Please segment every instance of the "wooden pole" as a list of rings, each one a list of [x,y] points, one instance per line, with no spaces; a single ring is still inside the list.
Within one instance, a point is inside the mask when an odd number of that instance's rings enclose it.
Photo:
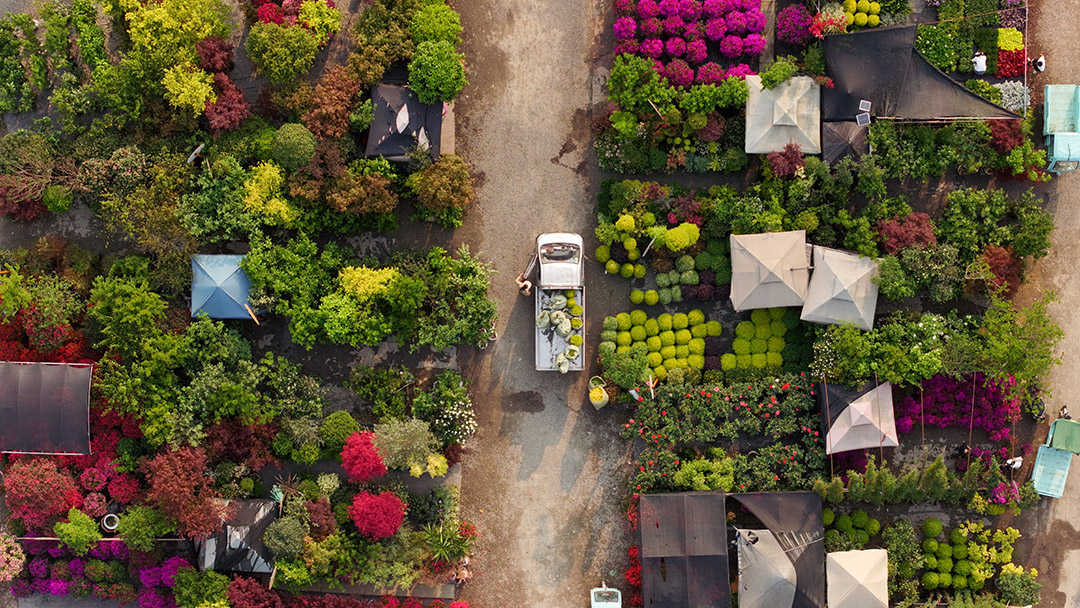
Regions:
[[[925,448],[925,400],[924,402],[925,393],[924,389],[920,384],[920,415],[921,437],[921,442],[922,464],[925,465],[925,459],[926,455]]]
[[[875,424],[878,430],[879,442],[879,454],[880,462],[884,463],[883,448],[883,436],[881,432],[880,419],[880,386],[877,374],[875,370],[875,396],[877,399],[877,406],[875,409]]]
[[[825,448],[829,456],[831,477],[835,477],[834,462],[833,454],[829,450],[828,435],[832,424],[831,413],[827,388],[827,382],[823,373],[822,380],[822,391],[825,398],[826,404],[828,427],[826,430],[825,441]]]
[[[251,317],[256,323],[257,325],[261,325],[259,321],[254,313],[247,303],[244,304],[245,309]]]
[[[972,440],[973,419],[975,400],[975,394],[978,372],[973,374],[973,389],[972,399],[969,422],[969,435],[968,442],[969,449],[967,457],[967,464],[970,469],[971,452],[970,448]]]

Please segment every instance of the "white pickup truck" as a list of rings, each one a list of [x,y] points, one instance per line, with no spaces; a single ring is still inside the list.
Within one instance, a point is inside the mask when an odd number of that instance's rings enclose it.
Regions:
[[[584,369],[584,308],[585,304],[584,283],[583,240],[580,235],[571,233],[546,233],[538,236],[536,243],[536,258],[538,262],[538,281],[535,292],[536,330],[535,348],[536,370],[541,371],[579,371]]]

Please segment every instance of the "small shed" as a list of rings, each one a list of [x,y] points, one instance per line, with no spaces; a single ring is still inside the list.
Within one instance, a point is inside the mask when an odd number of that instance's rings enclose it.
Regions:
[[[252,318],[247,302],[249,293],[252,287],[250,280],[240,265],[243,255],[197,255],[192,258],[193,281],[192,286],[191,316],[196,317],[203,313],[214,319],[247,319]]]
[[[825,324],[851,324],[865,331],[872,330],[879,287],[872,279],[878,275],[877,263],[871,258],[852,253],[819,246],[813,246],[813,269],[806,298],[802,308],[801,320]]]
[[[728,608],[731,602],[728,565],[725,496],[722,491],[641,495],[639,503],[639,538],[644,606],[651,608]]]
[[[730,235],[732,274],[730,299],[736,311],[763,308],[801,306],[804,302],[808,288],[810,262],[805,230],[773,233]]]
[[[203,541],[196,542],[197,564],[200,569],[207,570],[259,573],[270,573],[273,569],[273,556],[265,546],[263,539],[266,529],[277,517],[277,502],[269,499],[250,499],[236,502],[236,514],[224,523],[218,533]]]
[[[818,383],[817,400],[820,408],[825,439],[826,454],[855,450],[899,446],[895,420],[891,384],[886,382],[879,385],[868,383],[857,389],[850,389],[838,384]]]
[[[92,364],[13,362],[0,362],[0,453],[58,454],[81,455],[90,454],[89,410]]]
[[[827,553],[826,565],[828,592],[828,608],[889,608],[888,586],[888,552],[884,549],[870,549]]]
[[[414,91],[405,86],[383,82],[374,87],[371,92],[374,114],[365,151],[365,157],[382,156],[389,160],[403,162],[408,160],[407,152],[417,146],[426,146],[433,158],[438,158],[440,151],[444,104],[423,104]]]
[[[745,152],[763,154],[782,151],[788,143],[797,143],[804,154],[816,154],[821,152],[821,97],[820,86],[807,76],[796,76],[780,84],[773,89],[763,89],[759,75],[751,75],[744,78],[750,90],[746,108]]]

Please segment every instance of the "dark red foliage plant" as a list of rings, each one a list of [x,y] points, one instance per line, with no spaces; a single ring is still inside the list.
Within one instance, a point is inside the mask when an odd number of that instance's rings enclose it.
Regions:
[[[791,177],[795,175],[797,171],[805,165],[805,161],[804,156],[799,145],[789,141],[784,148],[782,152],[773,152],[767,155],[767,159],[770,167],[775,175],[779,177]]]
[[[321,541],[334,534],[336,530],[337,522],[328,498],[323,497],[316,501],[308,501],[305,505],[309,514],[310,524],[310,535],[312,539],[317,542]]]
[[[1006,297],[1011,298],[1020,284],[1020,275],[1021,267],[1020,262],[1009,249],[992,244],[987,244],[980,257],[985,261],[994,277],[988,281],[990,289],[995,291],[1004,289]]]
[[[340,138],[349,131],[349,118],[354,99],[360,90],[361,82],[344,66],[337,66],[325,74],[315,88],[312,109],[302,116],[303,124],[317,136],[323,138]]]
[[[230,517],[229,509],[218,500],[220,496],[213,486],[214,479],[207,468],[206,453],[200,448],[186,447],[179,450],[160,453],[144,464],[143,468],[148,477],[150,489],[147,493],[147,501],[158,508],[162,513],[178,522],[178,530],[181,534],[194,540],[204,540],[219,530],[223,519]]]
[[[898,215],[889,220],[881,220],[878,224],[876,231],[883,247],[889,254],[895,255],[904,249],[913,245],[928,246],[937,245],[933,222],[928,214],[920,212],[914,212],[903,218]]]
[[[353,434],[348,438],[341,454],[343,466],[351,481],[359,483],[364,483],[387,474],[387,469],[380,456],[377,449],[373,444],[373,434],[370,430]]]
[[[236,130],[250,114],[250,108],[242,93],[225,73],[214,74],[214,81],[217,97],[215,101],[206,101],[205,114],[212,130],[218,133]]]
[[[196,51],[199,57],[199,67],[211,73],[228,72],[232,66],[234,51],[234,46],[224,39],[217,37],[208,37],[196,43]]]
[[[246,425],[237,419],[227,419],[206,429],[206,440],[204,444],[209,458],[213,462],[225,461],[245,464],[253,470],[257,471],[270,464],[276,464],[277,460],[271,451],[271,444],[280,430],[277,424],[271,423]]]
[[[997,78],[1007,78],[1023,76],[1027,68],[1026,53],[1025,48],[1013,51],[999,50],[998,55],[997,70],[996,74]]]
[[[1022,121],[1016,120],[992,120],[987,122],[990,126],[991,144],[999,154],[1005,154],[1015,147],[1021,145],[1025,140],[1022,130]]]
[[[294,596],[289,598],[286,603],[286,608],[380,608],[381,602],[374,600],[362,600],[352,597],[341,595],[328,594],[322,596],[312,595]]]
[[[349,515],[362,535],[373,541],[377,541],[394,535],[400,527],[404,519],[405,505],[393,492],[385,491],[377,495],[366,492],[361,492],[354,497],[352,505],[348,509]]]
[[[255,579],[238,576],[234,576],[228,587],[227,595],[231,608],[282,608],[282,601],[274,591],[268,589],[261,583]]]
[[[40,532],[50,530],[52,525],[72,508],[80,506],[82,502],[82,497],[77,484],[70,472],[57,466],[52,460],[41,458],[21,458],[6,470],[4,478],[5,500],[12,516],[22,520],[27,529]]]

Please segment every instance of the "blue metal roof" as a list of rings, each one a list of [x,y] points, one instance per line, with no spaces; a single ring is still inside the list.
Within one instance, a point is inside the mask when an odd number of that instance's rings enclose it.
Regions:
[[[191,317],[195,317],[204,313],[215,319],[250,319],[246,305],[251,286],[251,282],[239,265],[242,255],[197,255],[192,258],[193,281],[192,288]]]

